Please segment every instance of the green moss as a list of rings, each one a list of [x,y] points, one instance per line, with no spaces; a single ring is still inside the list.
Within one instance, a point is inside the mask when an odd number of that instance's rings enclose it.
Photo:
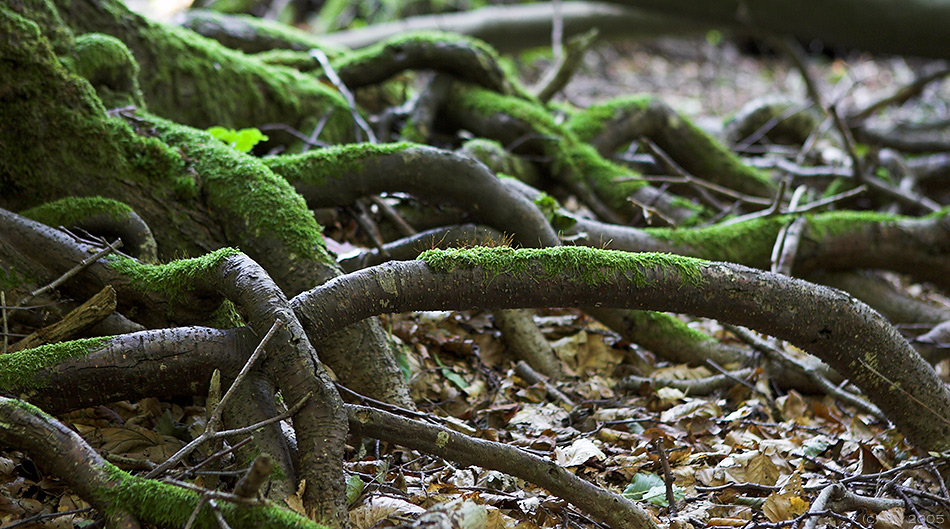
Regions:
[[[224,300],[214,312],[211,316],[211,325],[217,328],[224,329],[229,329],[243,326],[245,323],[235,306],[230,300]]]
[[[418,258],[439,272],[449,272],[455,269],[481,267],[496,275],[505,274],[525,274],[531,267],[538,266],[543,270],[539,279],[548,279],[561,275],[591,285],[598,285],[612,280],[618,272],[640,287],[647,283],[645,268],[661,268],[677,273],[683,281],[692,284],[699,284],[703,281],[699,270],[707,263],[702,260],[661,253],[638,253],[596,249],[588,247],[570,247],[564,246],[544,249],[514,249],[507,247],[482,247],[444,250],[436,249],[425,251]]]
[[[149,480],[131,475],[106,462],[105,470],[112,482],[111,486],[103,487],[95,492],[98,497],[110,503],[116,511],[127,511],[140,521],[161,527],[183,527],[201,500],[201,495],[196,492],[154,480]],[[231,502],[218,502],[219,510],[229,525],[236,529],[267,527],[281,528],[322,529],[326,528],[288,510],[278,508],[270,504],[252,507]],[[216,528],[220,527],[209,507],[205,504],[194,523],[195,528]]]
[[[390,50],[398,50],[403,47],[419,44],[455,45],[474,50],[484,56],[485,67],[490,67],[490,63],[498,64],[498,56],[496,51],[484,41],[462,34],[436,31],[417,31],[404,33],[377,43],[344,55],[333,62],[334,68],[338,70],[358,65],[375,59],[390,52]]]
[[[627,197],[636,190],[646,185],[645,181],[630,176],[637,176],[630,170],[604,159],[592,146],[579,140],[573,132],[556,122],[555,118],[541,105],[534,102],[474,87],[468,87],[458,95],[460,104],[481,115],[490,116],[500,112],[527,124],[542,137],[541,143],[545,155],[553,160],[552,169],[554,173],[561,173],[563,178],[574,181],[581,186],[589,185],[611,208],[620,209],[628,206]]]
[[[796,215],[771,216],[728,225],[719,224],[706,227],[685,229],[653,228],[645,230],[653,237],[667,242],[675,247],[675,251],[697,256],[710,260],[732,262],[760,268],[768,268],[774,243],[782,227],[794,219]],[[807,239],[819,241],[854,230],[866,229],[867,225],[900,220],[898,216],[873,212],[842,211],[819,214],[805,215],[808,221]]]
[[[359,172],[364,162],[368,158],[393,154],[415,146],[416,144],[402,142],[398,143],[376,144],[364,143],[333,146],[297,155],[285,155],[266,158],[264,162],[270,169],[290,182],[300,182],[316,186],[320,186],[329,179]]]
[[[0,47],[4,50],[5,60],[0,63],[0,78],[4,79],[5,96],[16,104],[0,104],[0,121],[5,129],[5,141],[0,142],[0,191],[10,209],[24,209],[45,202],[92,189],[97,193],[109,194],[114,181],[165,182],[170,174],[177,174],[185,168],[179,155],[155,137],[140,136],[120,118],[109,118],[101,101],[88,80],[67,71],[31,22],[0,8]]]
[[[837,211],[808,217],[809,232],[811,237],[820,240],[840,235],[856,229],[863,229],[872,224],[886,224],[904,220],[913,220],[913,218],[872,211]]]
[[[223,248],[200,257],[173,261],[162,265],[145,264],[134,259],[118,255],[111,255],[106,258],[110,266],[130,279],[132,287],[141,291],[159,292],[175,299],[181,298],[185,294],[205,287],[208,283],[207,276],[226,259],[241,252],[235,248]]]
[[[69,53],[62,57],[63,63],[74,73],[87,79],[95,87],[100,98],[109,109],[132,105],[142,108],[145,104],[138,80],[139,66],[129,50],[121,41],[111,36],[97,33],[91,33],[78,36]]]
[[[129,10],[120,2],[59,2],[57,6],[63,18],[78,32],[104,32],[122,40],[140,62],[141,68],[139,79],[150,110],[168,119],[203,129],[215,125],[236,128],[244,128],[271,122],[284,123],[298,130],[312,130],[322,117],[330,114],[320,139],[332,143],[351,141],[354,128],[348,105],[339,93],[315,79],[290,68],[269,65],[253,57],[228,48],[185,28],[152,22]]]
[[[70,226],[76,223],[94,216],[103,215],[108,215],[115,220],[122,220],[128,217],[133,210],[127,205],[119,201],[102,197],[66,197],[19,213],[21,215],[41,223],[51,226]]]
[[[660,339],[674,340],[676,336],[692,342],[710,342],[715,341],[711,336],[690,327],[684,322],[672,314],[651,311],[631,310],[626,313],[626,317],[631,321],[632,325],[641,329],[649,329],[648,335]]]
[[[607,123],[624,115],[633,110],[644,110],[653,100],[653,96],[647,95],[633,95],[613,99],[587,108],[572,115],[566,126],[570,130],[581,140],[588,141],[601,133]]]
[[[37,373],[44,369],[54,366],[64,361],[74,358],[83,358],[92,352],[101,349],[112,337],[96,337],[40,346],[35,348],[23,350],[0,356],[0,388],[4,389],[13,388],[39,388],[45,386],[45,381],[36,379]]]
[[[555,230],[562,231],[567,229],[574,225],[577,221],[574,217],[564,214],[558,201],[546,193],[542,192],[534,201],[534,203],[544,215],[545,217]]]
[[[153,116],[146,116],[159,132],[161,139],[180,150],[182,155],[189,160],[201,183],[201,188],[208,203],[215,212],[240,228],[227,233],[235,245],[247,244],[251,238],[275,238],[281,241],[293,257],[330,262],[322,235],[322,227],[317,224],[303,199],[286,180],[276,175],[259,159],[237,152],[207,133]]]
[[[0,262],[0,290],[12,290],[25,284],[29,281],[16,268]]]

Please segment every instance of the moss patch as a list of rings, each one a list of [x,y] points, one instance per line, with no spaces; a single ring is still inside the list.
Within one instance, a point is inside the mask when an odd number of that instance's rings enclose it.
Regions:
[[[654,228],[644,230],[651,236],[678,247],[676,251],[700,256],[705,259],[732,262],[760,268],[767,268],[778,232],[785,225],[795,219],[797,215],[782,215],[772,217],[760,218],[729,225],[719,224],[707,227],[686,229]],[[898,221],[911,218],[875,212],[842,211],[809,215],[804,215],[808,222],[807,239],[820,241],[855,230],[865,229],[867,225]]]
[[[132,210],[129,206],[119,201],[102,197],[68,197],[20,212],[21,215],[49,226],[55,226],[62,225],[69,226],[94,216],[103,215],[108,215],[115,220],[122,220],[128,217]]]
[[[130,279],[132,287],[142,291],[159,292],[173,299],[179,299],[189,292],[201,289],[207,285],[207,276],[226,259],[241,252],[233,248],[223,248],[197,258],[177,260],[163,265],[155,265],[142,263],[134,259],[118,255],[111,255],[106,258],[110,266]]]
[[[572,115],[566,126],[583,141],[587,141],[601,133],[607,123],[633,110],[643,110],[653,100],[653,96],[647,95],[633,95],[613,99],[587,108]]]
[[[541,143],[545,155],[553,160],[552,172],[583,186],[590,185],[609,206],[616,209],[628,207],[627,196],[647,184],[644,180],[630,177],[636,175],[633,171],[606,160],[590,145],[579,140],[573,132],[557,122],[544,106],[531,101],[498,93],[472,86],[465,89],[458,96],[459,103],[477,114],[488,116],[500,113],[510,116],[526,124],[542,137]]]
[[[139,66],[129,50],[120,40],[110,36],[97,33],[91,33],[78,36],[69,53],[63,57],[63,63],[74,73],[87,79],[95,87],[100,98],[109,109],[133,105],[140,108],[144,107],[144,99],[138,82]]]
[[[638,253],[596,249],[587,247],[562,247],[542,249],[514,249],[506,247],[482,247],[444,250],[434,249],[422,253],[418,258],[439,272],[448,272],[460,268],[482,267],[494,274],[524,274],[532,267],[538,266],[542,269],[541,279],[549,279],[561,275],[591,285],[599,285],[612,281],[618,272],[638,286],[647,284],[645,268],[661,268],[678,274],[685,283],[702,284],[700,269],[708,263],[704,260],[661,253]]]
[[[236,245],[246,244],[249,238],[275,238],[281,241],[293,257],[330,262],[322,235],[322,227],[317,224],[303,199],[286,180],[274,174],[261,160],[236,151],[214,138],[211,134],[153,116],[146,116],[156,127],[164,141],[180,150],[182,155],[191,162],[201,181],[201,188],[211,209],[240,229],[229,231],[228,235]]]
[[[128,511],[141,521],[162,527],[183,527],[201,500],[200,495],[193,491],[154,480],[149,480],[131,475],[106,462],[105,471],[113,482],[112,487],[103,487],[96,492],[97,496],[111,503],[115,509]],[[295,513],[269,505],[252,508],[230,502],[218,502],[220,511],[230,526],[236,529],[266,527],[304,529],[328,529]],[[194,528],[216,528],[221,527],[207,505],[202,508],[194,524]]]
[[[23,388],[38,388],[46,386],[44,381],[35,379],[37,372],[73,358],[82,358],[94,351],[101,349],[113,337],[96,337],[53,344],[49,344],[0,356],[0,388],[6,389],[14,387]]]
[[[301,154],[270,157],[263,160],[269,169],[291,182],[300,182],[319,187],[329,179],[359,172],[367,158],[389,155],[414,147],[416,144],[401,142],[399,143],[376,144],[364,143],[333,146]]]

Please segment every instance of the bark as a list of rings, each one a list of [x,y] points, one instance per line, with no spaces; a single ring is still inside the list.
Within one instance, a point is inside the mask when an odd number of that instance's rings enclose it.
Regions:
[[[271,272],[282,289],[293,295],[341,273],[326,251],[318,227],[305,204],[287,183],[270,172],[260,161],[233,150],[202,132],[144,113],[123,112],[111,117],[89,85],[63,68],[46,39],[40,36],[26,19],[4,10],[4,78],[11,79],[10,104],[0,105],[0,118],[4,123],[0,145],[0,205],[17,210],[69,195],[106,196],[124,204],[151,226],[162,226],[155,234],[163,259],[186,255],[200,255],[227,245],[239,246]],[[148,22],[109,1],[101,10],[82,0],[63,8],[64,17],[84,29],[113,30],[144,58],[143,85],[149,104],[198,123],[209,116],[200,106],[215,104],[203,94],[199,105],[161,91],[170,88],[166,80],[147,77],[146,68],[170,72],[178,79],[200,79],[204,82],[251,84],[258,87],[281,83],[288,101],[299,103],[313,94],[312,104],[322,104],[326,89],[302,77],[286,77],[262,64],[246,63],[244,56],[205,42],[196,35]],[[378,321],[366,321],[320,344],[332,366],[344,377],[358,373],[351,382],[376,399],[413,406]],[[282,107],[279,99],[257,106],[254,119],[288,119],[297,112],[323,113],[315,107]],[[347,369],[346,354],[358,346],[372,354],[362,371]],[[150,326],[165,326],[169,319],[157,312]],[[179,322],[204,323],[196,310]],[[216,72],[188,69],[190,64],[203,64]],[[172,53],[169,47],[181,46],[184,59]],[[196,115],[181,115],[185,102]],[[183,81],[170,89],[189,91]]]
[[[950,23],[950,4],[926,0],[911,0],[900,2],[885,0],[748,0],[714,0],[706,2],[694,2],[690,0],[616,0],[611,3],[642,9],[653,14],[672,16],[696,23],[759,31],[779,35],[792,35],[807,40],[817,39],[835,45],[856,48],[879,53],[922,56],[936,58],[950,58],[950,49],[946,45],[946,29]]]
[[[463,13],[418,16],[394,22],[377,24],[364,28],[319,36],[322,42],[356,48],[365,47],[405,32],[437,30],[468,35],[485,41],[501,52],[512,52],[551,44],[551,27],[555,12],[550,3],[537,3],[528,5],[494,6]],[[690,23],[636,9],[624,8],[597,2],[561,2],[559,15],[563,17],[565,39],[580,34],[596,27],[603,38],[647,38],[671,34],[697,33],[705,27],[701,24]]]
[[[676,263],[650,264],[657,254],[640,254],[628,268],[614,272],[592,264],[587,260],[594,250],[564,247],[541,251],[559,257],[533,257],[523,249],[518,270],[484,263],[492,258],[469,260],[461,256],[452,267],[437,271],[424,262],[386,264],[345,276],[295,298],[292,302],[305,325],[314,329],[329,328],[379,312],[473,308],[521,308],[535,306],[591,306],[673,311],[708,317],[744,326],[784,339],[816,356],[854,382],[902,431],[911,443],[926,450],[942,451],[950,446],[950,393],[939,377],[883,317],[859,301],[842,292],[783,276],[728,263],[696,262],[700,280],[693,284],[676,271]],[[604,281],[593,287],[582,278],[586,274],[604,274]],[[923,409],[929,420],[904,413],[908,409]],[[545,289],[537,289],[535,281],[550,280]]]
[[[165,527],[184,527],[191,513],[203,501],[199,493],[160,482],[135,477],[123,472],[103,459],[77,434],[58,421],[33,406],[18,400],[0,397],[0,443],[24,451],[46,470],[59,477],[76,493],[91,504],[104,515],[109,527],[137,528],[140,522]],[[220,511],[229,526],[235,528],[271,527],[293,529],[316,529],[322,527],[298,515],[269,505],[233,503],[219,500]],[[220,527],[208,506],[204,507],[194,525],[199,528]]]

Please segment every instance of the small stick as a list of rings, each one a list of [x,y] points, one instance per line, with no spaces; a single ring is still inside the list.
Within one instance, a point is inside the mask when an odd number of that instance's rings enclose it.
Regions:
[[[674,493],[674,485],[675,477],[673,474],[663,446],[663,440],[657,437],[654,441],[654,445],[664,473],[664,479],[666,490],[666,494],[668,505],[668,515],[671,520],[676,514],[676,501]]]
[[[323,69],[324,73],[331,82],[338,90],[347,102],[354,120],[358,126],[366,135],[369,143],[378,143],[377,138],[368,124],[365,120],[359,113],[357,109],[355,99],[352,93],[346,86],[333,68],[328,57],[322,50],[314,48],[309,51],[309,55],[318,61]]]
[[[54,289],[86,268],[99,259],[113,252],[122,247],[122,243],[121,239],[117,239],[114,243],[110,243],[106,247],[90,257],[84,260],[69,270],[51,283],[31,293],[20,301],[18,306],[23,306],[36,297],[49,291]]]
[[[207,423],[204,432],[161,464],[156,467],[145,476],[148,479],[157,477],[186,457],[195,449],[207,440],[225,436],[224,432],[217,431],[221,424],[221,417],[226,404],[230,399],[238,385],[245,379],[253,364],[262,354],[267,343],[273,335],[283,324],[283,320],[277,319],[245,364],[226,393],[221,399]],[[261,426],[256,425],[251,431]]]

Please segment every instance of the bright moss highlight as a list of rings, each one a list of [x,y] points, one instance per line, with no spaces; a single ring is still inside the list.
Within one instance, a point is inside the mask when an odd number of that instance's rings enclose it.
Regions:
[[[90,83],[85,79],[68,71],[55,56],[35,24],[8,10],[0,8],[0,35],[10,36],[3,42],[6,61],[0,62],[0,78],[4,79],[7,96],[18,103],[0,105],[0,117],[8,140],[0,143],[0,192],[9,200],[8,208],[22,209],[75,193],[77,178],[87,182],[114,179],[163,181],[184,167],[180,157],[156,138],[138,136],[121,118],[107,118],[106,109]]]
[[[236,237],[233,243],[239,246],[244,242],[240,238],[272,238],[281,240],[293,257],[329,262],[321,227],[314,219],[304,200],[288,182],[274,173],[261,160],[236,151],[214,138],[211,134],[153,116],[147,116],[160,132],[162,140],[179,149],[184,157],[190,160],[202,183],[201,187],[208,203],[217,214],[226,217],[244,228],[241,232],[230,234]]]
[[[98,215],[109,215],[112,219],[121,221],[129,216],[134,211],[129,206],[122,202],[108,198],[98,197],[68,197],[58,200],[21,212],[21,215],[49,226],[69,226]]]
[[[107,256],[107,261],[111,267],[129,278],[133,287],[141,291],[149,291],[162,293],[172,298],[179,298],[190,292],[203,288],[207,283],[207,278],[210,273],[229,257],[240,254],[239,250],[232,248],[223,248],[200,257],[173,261],[162,265],[155,265],[142,263],[134,259],[117,255]]]
[[[672,314],[651,311],[631,310],[626,313],[626,317],[637,327],[649,329],[649,334],[660,339],[671,339],[677,337],[693,342],[715,342],[714,338],[704,333],[690,327],[684,322]]]
[[[760,268],[767,268],[775,241],[781,228],[795,219],[798,215],[779,215],[779,216],[760,218],[729,225],[718,224],[706,227],[685,229],[659,228],[646,229],[649,235],[677,246],[676,251],[699,256],[705,259],[732,262]],[[818,214],[805,215],[807,226],[806,238],[820,242],[827,238],[844,234],[850,231],[866,229],[868,225],[894,222],[912,218],[874,212],[841,211]]]
[[[557,122],[543,105],[517,97],[509,96],[471,86],[463,90],[458,97],[460,104],[481,115],[490,116],[499,113],[505,114],[531,126],[543,138],[541,142],[545,155],[554,160],[552,172],[565,174],[582,186],[588,181],[601,198],[614,208],[627,207],[627,197],[633,192],[647,184],[644,180],[629,177],[637,175],[632,171],[606,160],[590,145],[579,140],[573,132]]]
[[[631,95],[610,100],[587,108],[582,111],[574,113],[565,126],[582,140],[587,141],[601,133],[607,123],[632,111],[639,111],[645,109],[654,98],[649,95]]]
[[[526,273],[530,267],[540,266],[542,272],[541,279],[548,279],[561,275],[592,285],[599,285],[612,281],[618,272],[638,286],[647,285],[645,268],[661,268],[675,272],[687,283],[697,285],[703,282],[700,270],[708,263],[703,260],[669,254],[648,252],[638,253],[597,249],[579,246],[573,247],[564,246],[543,249],[515,249],[508,247],[481,247],[443,250],[435,249],[424,252],[417,257],[439,272],[449,272],[456,269],[482,267],[495,275]]]
[[[418,145],[412,143],[401,142],[397,143],[377,144],[364,143],[333,146],[300,154],[269,157],[264,160],[268,168],[288,181],[304,183],[318,187],[331,178],[337,178],[360,172],[366,159],[397,153]]]
[[[149,480],[129,474],[106,462],[103,468],[112,481],[112,486],[99,488],[96,495],[113,505],[115,510],[127,511],[140,521],[161,527],[183,527],[201,500],[201,495],[196,492],[155,480]],[[220,511],[230,527],[237,529],[256,529],[262,527],[285,529],[327,529],[327,527],[313,522],[291,511],[276,507],[271,504],[250,506],[223,501],[218,503]],[[220,527],[209,506],[204,505],[192,527],[199,529],[216,529]]]
[[[36,374],[42,370],[56,365],[64,361],[75,358],[83,358],[92,352],[101,349],[113,337],[97,337],[44,345],[0,356],[0,388],[41,388],[46,385],[45,381],[36,379]]]
[[[138,82],[139,66],[129,50],[121,41],[111,36],[97,33],[88,33],[77,37],[69,53],[63,57],[63,63],[74,73],[87,79],[96,88],[98,96],[109,109],[132,105],[141,108],[145,105],[142,92]]]

